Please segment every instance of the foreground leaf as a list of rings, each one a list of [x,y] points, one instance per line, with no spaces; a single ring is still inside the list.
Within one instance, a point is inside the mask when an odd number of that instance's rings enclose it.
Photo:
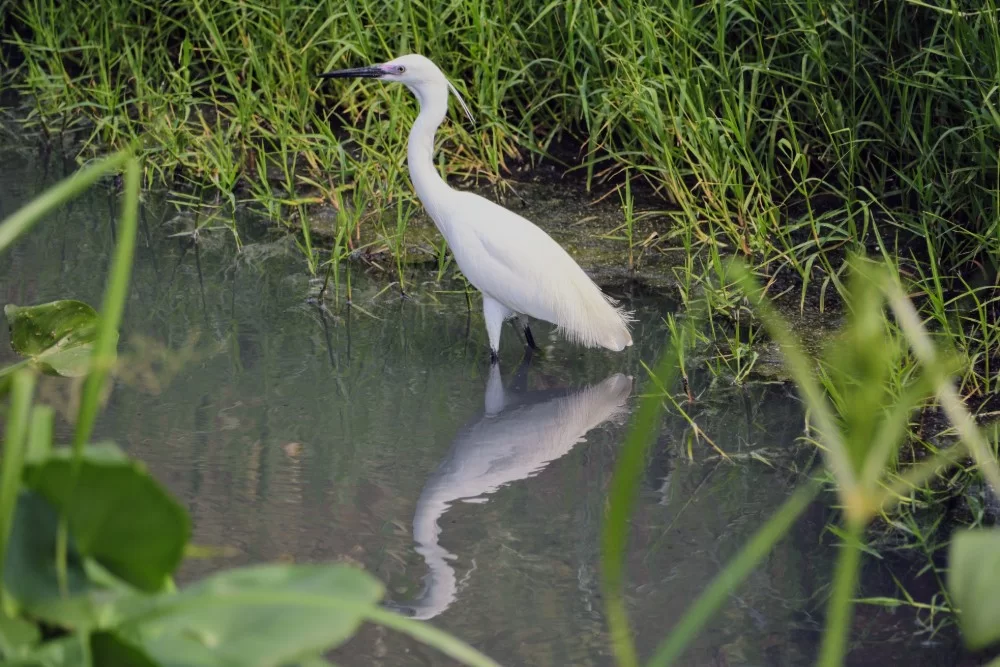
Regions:
[[[0,667],[77,667],[86,664],[82,641],[79,636],[73,635],[44,643],[25,657],[7,661],[0,663]]]
[[[18,498],[3,573],[4,588],[30,614],[53,624],[77,628],[88,627],[96,623],[97,601],[89,595],[97,591],[90,583],[85,573],[80,555],[71,541],[67,555],[67,596],[60,595],[55,558],[58,517],[54,509],[44,498],[33,492],[22,492]]]
[[[94,665],[119,665],[133,667],[158,667],[158,663],[154,661],[141,649],[127,642],[112,632],[98,632],[91,635],[90,640],[91,659]]]
[[[960,610],[959,623],[967,646],[975,651],[1000,640],[1000,625],[997,621],[1000,616],[1000,530],[958,530],[952,539],[949,551],[948,587],[954,605]]]
[[[28,358],[35,367],[45,373],[73,377],[83,376],[87,373],[93,346],[96,339],[98,315],[92,307],[85,303],[73,300],[61,300],[39,305],[23,307],[14,305],[5,306],[4,311],[10,330],[11,345],[16,352]]]
[[[107,444],[87,446],[75,480],[70,450],[64,448],[56,449],[42,463],[28,467],[24,481],[64,514],[80,555],[91,557],[114,575],[140,589],[151,592],[159,591],[181,561],[191,530],[188,514],[139,463],[125,458],[117,447]]]
[[[163,664],[182,664],[194,667],[243,664],[261,666],[287,664],[334,648],[350,637],[383,594],[382,584],[363,571],[341,565],[267,565],[239,569],[212,576],[176,594],[123,602],[117,612],[125,617],[119,626],[119,635]]]
[[[5,657],[9,658],[23,655],[40,640],[40,631],[35,625],[22,619],[9,617],[4,613],[0,612],[0,652]]]

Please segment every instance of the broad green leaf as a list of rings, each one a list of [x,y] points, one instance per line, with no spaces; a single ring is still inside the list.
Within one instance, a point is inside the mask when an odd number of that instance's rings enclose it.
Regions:
[[[34,624],[20,618],[10,617],[0,611],[0,651],[5,658],[22,656],[33,646],[40,641],[40,631]]]
[[[55,449],[42,463],[27,466],[25,482],[65,515],[79,554],[92,558],[114,575],[133,586],[149,592],[159,591],[180,562],[190,535],[190,520],[184,508],[137,462],[127,459],[113,444],[87,446],[74,485],[71,452],[66,448]]]
[[[50,504],[36,493],[25,491],[18,496],[3,574],[4,588],[30,614],[53,624],[71,627],[87,627],[95,624],[97,601],[88,594],[96,592],[86,577],[80,556],[71,539],[67,555],[67,597],[60,596],[55,559],[58,516]]]
[[[71,635],[47,642],[41,645],[25,657],[11,660],[6,660],[0,663],[0,667],[78,667],[86,663],[81,638],[76,635]]]
[[[158,663],[152,660],[142,649],[131,644],[112,632],[97,632],[90,636],[91,659],[94,665],[118,665],[132,667],[158,667]]]
[[[164,665],[186,665],[192,667],[252,664],[261,667],[294,663],[335,647],[350,637],[364,618],[382,596],[382,584],[363,571],[340,565],[265,565],[234,570],[212,576],[178,593],[124,601],[116,611],[124,618],[119,627],[119,634]]]
[[[23,307],[14,305],[5,306],[4,311],[10,330],[11,344],[15,351],[28,358],[33,365],[44,373],[73,377],[83,376],[87,373],[94,343],[96,339],[98,315],[92,307],[82,302],[73,300],[61,300],[39,305]]]
[[[1000,529],[987,530],[957,530],[950,543],[949,556],[948,587],[954,605],[960,610],[959,622],[966,644],[973,650],[981,649],[1000,640],[1000,539]]]

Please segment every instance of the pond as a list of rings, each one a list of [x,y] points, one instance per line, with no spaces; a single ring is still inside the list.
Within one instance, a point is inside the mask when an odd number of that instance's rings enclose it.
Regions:
[[[408,270],[408,295],[387,286],[392,278],[354,262],[348,304],[345,273],[334,297],[317,302],[318,287],[290,238],[269,237],[252,219],[239,220],[245,244],[240,253],[226,229],[204,230],[193,244],[189,218],[157,192],[146,193],[134,272],[121,339],[122,366],[97,427],[97,437],[115,440],[146,465],[189,509],[202,556],[185,561],[181,583],[221,568],[266,561],[340,561],[360,565],[386,583],[390,607],[441,626],[506,665],[611,665],[599,578],[599,532],[612,470],[637,393],[669,334],[663,318],[677,307],[667,291],[613,282],[604,285],[637,312],[633,347],[620,354],[581,349],[559,340],[545,323],[532,325],[544,352],[525,362],[514,330],[505,330],[499,367],[490,368],[477,297],[451,276],[439,282],[435,267],[417,265]],[[802,408],[789,385],[755,380],[740,386],[697,371],[691,376],[696,403],[688,409],[710,440],[695,437],[690,424],[676,413],[664,419],[643,480],[628,558],[628,603],[640,650],[646,656],[723,565],[799,483],[813,452],[796,444],[803,427]],[[710,624],[686,656],[685,665],[807,665],[814,661],[833,552],[823,534],[829,512],[818,502]],[[69,297],[99,305],[114,238],[115,195],[99,187],[54,215],[16,245],[0,267],[2,303],[28,304]],[[913,617],[863,607],[857,612],[868,630],[855,638],[854,664],[874,664],[884,643],[895,659],[930,665],[953,650],[949,641],[915,639]],[[404,637],[370,625],[331,657],[339,665],[435,665],[451,663]],[[6,214],[64,174],[64,164],[26,150],[7,149],[0,161],[0,213]],[[49,377],[41,383],[42,398],[59,407],[65,437],[72,382]],[[3,331],[0,363],[14,358]],[[558,217],[532,210],[539,223]]]

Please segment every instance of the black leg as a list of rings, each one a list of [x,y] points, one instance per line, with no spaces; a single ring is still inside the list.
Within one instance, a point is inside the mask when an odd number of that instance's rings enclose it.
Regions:
[[[490,351],[490,361],[491,365],[496,364],[498,363],[499,359],[497,351],[496,351],[491,348]]]
[[[533,350],[538,350],[539,348],[536,344],[529,326],[526,323],[523,327],[525,337],[528,347]]]

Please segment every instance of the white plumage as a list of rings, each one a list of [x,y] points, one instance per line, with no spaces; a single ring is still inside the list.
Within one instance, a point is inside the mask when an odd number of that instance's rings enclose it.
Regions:
[[[401,82],[415,94],[422,109],[410,132],[408,144],[408,167],[415,191],[451,249],[461,272],[483,294],[483,306],[492,359],[497,360],[502,323],[516,316],[524,328],[528,345],[535,346],[525,315],[553,323],[565,338],[588,347],[602,347],[619,352],[633,343],[628,329],[631,316],[604,293],[557,242],[530,221],[476,194],[454,190],[440,177],[433,163],[434,135],[447,113],[449,87],[469,114],[467,106],[436,65],[425,57],[413,53],[378,66],[331,72],[321,75],[328,78],[376,78]]]

